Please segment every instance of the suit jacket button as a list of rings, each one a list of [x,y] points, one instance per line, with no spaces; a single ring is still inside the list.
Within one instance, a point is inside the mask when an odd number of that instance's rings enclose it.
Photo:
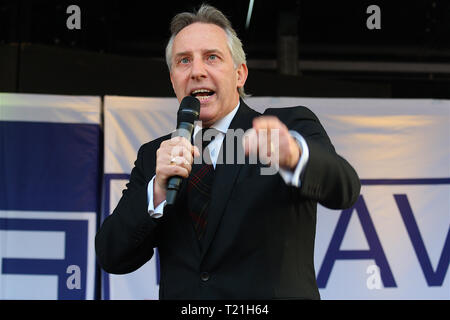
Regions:
[[[209,280],[210,276],[208,272],[202,272],[201,275],[201,280],[206,282],[207,281]]]

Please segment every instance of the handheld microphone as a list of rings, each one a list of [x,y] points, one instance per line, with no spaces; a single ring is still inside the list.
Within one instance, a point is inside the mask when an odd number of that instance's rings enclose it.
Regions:
[[[199,119],[200,109],[200,102],[198,99],[191,96],[185,96],[181,102],[179,109],[177,113],[177,128],[175,132],[171,137],[179,136],[183,137],[190,141],[193,133],[194,126],[194,122]],[[167,186],[166,203],[170,205],[174,204],[182,181],[182,177],[178,176],[174,176],[169,179]]]

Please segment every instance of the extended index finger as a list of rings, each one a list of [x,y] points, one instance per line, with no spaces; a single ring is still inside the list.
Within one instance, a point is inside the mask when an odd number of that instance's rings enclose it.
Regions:
[[[255,118],[253,121],[253,128],[257,131],[258,131],[262,129],[269,129],[267,130],[274,129],[279,129],[283,127],[285,125],[275,116],[262,116]]]

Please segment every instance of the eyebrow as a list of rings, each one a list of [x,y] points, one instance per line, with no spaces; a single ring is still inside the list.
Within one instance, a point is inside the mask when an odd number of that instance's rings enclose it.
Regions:
[[[174,55],[174,59],[175,58],[183,56],[192,54],[191,53],[190,51],[184,51],[182,52],[177,53]]]
[[[219,55],[223,55],[222,51],[218,49],[207,49],[209,50],[205,50],[204,49],[203,54],[218,53]]]

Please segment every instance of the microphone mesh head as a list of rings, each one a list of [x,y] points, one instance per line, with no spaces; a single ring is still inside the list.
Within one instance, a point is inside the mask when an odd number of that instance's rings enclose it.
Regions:
[[[200,112],[200,102],[197,98],[190,96],[185,96],[181,102],[177,115],[177,125],[181,122],[188,122],[193,124],[196,120],[198,120]]]

